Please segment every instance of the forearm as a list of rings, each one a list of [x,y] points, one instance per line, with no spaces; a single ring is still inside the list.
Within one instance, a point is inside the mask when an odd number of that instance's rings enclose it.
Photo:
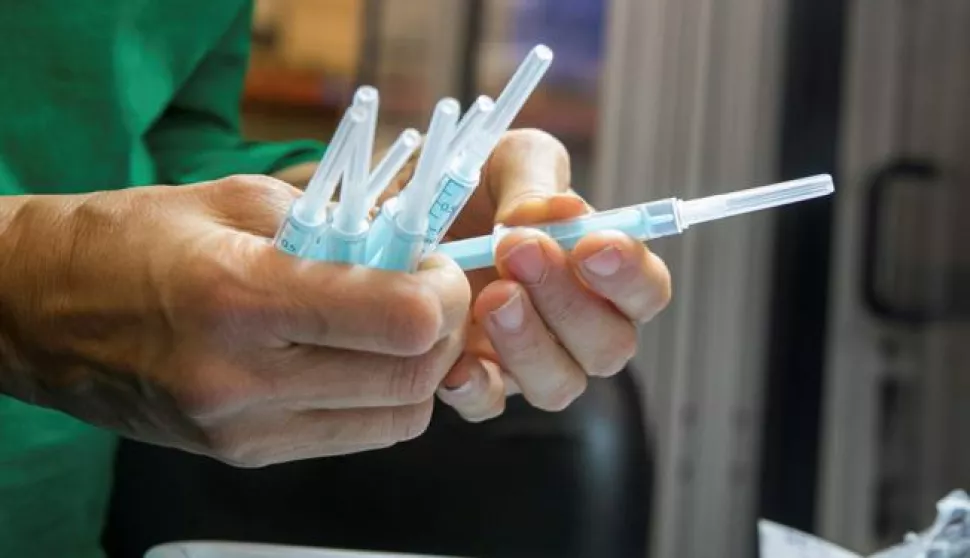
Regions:
[[[10,395],[23,390],[15,389],[15,385],[22,383],[18,378],[22,378],[26,373],[25,366],[16,342],[18,335],[16,302],[18,298],[27,297],[29,293],[22,292],[16,278],[24,274],[21,253],[23,249],[23,222],[29,219],[32,204],[36,204],[37,196],[0,196],[0,393]]]
[[[86,281],[73,273],[79,264],[77,243],[98,233],[90,226],[83,226],[78,216],[98,194],[74,195],[22,196],[0,197],[0,392],[34,404],[49,405],[53,402],[45,388],[72,384],[84,375],[81,361],[69,361],[56,345],[70,337],[64,331],[80,331],[95,327],[94,322],[76,321],[78,302],[71,290]],[[50,333],[53,324],[71,324],[57,336]],[[110,281],[103,272],[97,281]],[[119,296],[119,290],[113,289],[112,296]]]

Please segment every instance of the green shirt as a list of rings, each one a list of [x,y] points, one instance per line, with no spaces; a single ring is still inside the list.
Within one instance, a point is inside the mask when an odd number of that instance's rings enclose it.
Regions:
[[[312,142],[277,144],[244,142],[240,136],[239,111],[242,83],[248,60],[251,0],[24,0],[4,3],[0,20],[0,75],[0,194],[85,192],[156,183],[183,183],[207,180],[237,173],[271,173],[291,165],[317,159],[322,147]],[[92,558],[101,556],[99,541],[110,487],[114,437],[59,413],[28,406],[0,395],[0,558]]]

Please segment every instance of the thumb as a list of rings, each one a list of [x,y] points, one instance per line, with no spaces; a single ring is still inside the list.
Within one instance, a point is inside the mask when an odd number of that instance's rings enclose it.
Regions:
[[[516,130],[505,135],[496,148],[484,170],[483,181],[495,205],[495,221],[509,225],[524,225],[578,216],[586,212],[589,208],[570,188],[571,173],[569,155],[562,143],[547,133],[537,130]]]

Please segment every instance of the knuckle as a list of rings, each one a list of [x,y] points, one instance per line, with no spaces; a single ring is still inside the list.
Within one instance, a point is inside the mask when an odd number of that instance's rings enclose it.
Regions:
[[[392,346],[404,354],[419,355],[430,351],[439,339],[444,320],[442,309],[431,290],[414,282],[398,290],[387,305],[385,324],[388,339]]]
[[[211,384],[195,381],[179,391],[176,396],[177,404],[184,414],[193,420],[202,421],[209,417],[218,415],[223,410],[233,405],[234,399],[228,390],[220,389]]]
[[[585,391],[587,384],[587,380],[585,375],[577,374],[563,374],[562,379],[546,392],[536,404],[536,406],[543,410],[553,412],[558,412],[565,409]]]
[[[253,176],[243,175],[233,175],[218,180],[213,183],[210,192],[213,200],[219,207],[231,207],[240,201],[251,198],[254,192],[258,191],[261,185],[260,181]]]
[[[299,193],[293,186],[269,176],[257,175],[233,175],[216,181],[211,189],[212,201],[215,206],[226,211],[238,212],[242,208],[250,207],[264,209],[268,207],[285,209]]]
[[[672,280],[669,273],[664,273],[661,280],[658,296],[657,308],[661,310],[668,306],[672,299],[673,293]]]
[[[170,390],[170,394],[181,413],[196,424],[206,424],[221,416],[244,407],[248,402],[266,400],[272,396],[272,392],[265,383],[254,381],[231,364],[216,364],[209,366],[198,363],[186,363],[185,369],[190,371],[180,379],[177,387]]]
[[[422,355],[420,356],[399,359],[400,369],[393,376],[391,398],[403,404],[414,404],[423,402],[433,398],[438,385],[440,375],[435,370],[436,364],[435,359],[430,355]]]
[[[581,323],[585,304],[585,300],[580,296],[565,296],[552,301],[547,310],[543,312],[550,323],[554,323],[563,324],[572,322]]]
[[[551,134],[543,130],[536,128],[523,128],[509,131],[503,138],[501,142],[512,148],[516,148],[528,145],[537,145],[547,149],[551,149],[555,151],[557,156],[567,160],[569,156],[567,149],[561,141]]]
[[[652,287],[649,291],[649,295],[643,304],[643,308],[638,317],[641,323],[649,321],[670,304],[673,294],[672,280],[669,272],[663,262],[656,258],[661,268],[657,276],[654,278]]]
[[[272,463],[268,455],[255,444],[247,443],[243,438],[231,430],[219,429],[210,434],[210,443],[209,448],[211,456],[233,467],[250,469],[264,467]]]
[[[503,393],[502,396],[483,409],[473,412],[464,413],[460,412],[465,420],[472,423],[482,423],[496,418],[500,416],[504,413],[506,405],[506,399]]]
[[[429,402],[413,406],[396,408],[390,413],[390,439],[397,442],[412,440],[424,434],[430,426],[433,404]]]
[[[638,344],[637,330],[632,327],[624,327],[621,331],[615,332],[609,339],[609,346],[597,352],[586,368],[587,375],[598,377],[609,377],[618,373],[635,357]]]

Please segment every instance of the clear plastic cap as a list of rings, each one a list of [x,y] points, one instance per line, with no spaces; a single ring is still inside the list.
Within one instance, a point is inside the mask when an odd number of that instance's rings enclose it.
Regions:
[[[374,205],[379,197],[390,185],[393,180],[420,146],[422,139],[420,132],[410,127],[402,132],[373,172],[369,180],[367,188],[367,204],[368,208]]]
[[[476,171],[487,159],[501,138],[510,127],[512,123],[538,85],[553,61],[553,51],[545,45],[538,45],[532,49],[513,75],[495,102],[494,109],[482,126],[481,134],[467,145],[467,150],[460,163],[465,172]]]
[[[424,151],[419,159],[411,182],[399,198],[400,214],[398,224],[407,230],[424,230],[427,226],[427,214],[431,207],[440,177],[444,170],[445,156],[459,118],[460,106],[454,98],[445,98],[438,102],[433,113],[426,138]]]
[[[365,121],[357,129],[351,143],[352,147],[347,171],[344,177],[339,206],[334,214],[335,226],[345,232],[356,231],[366,217],[369,208],[367,204],[367,182],[369,177],[379,106],[379,94],[376,88],[369,86],[362,86],[356,92],[353,103],[354,108],[363,111]]]
[[[460,120],[458,126],[449,146],[449,160],[463,151],[468,144],[472,140],[481,133],[487,120],[495,110],[495,101],[486,95],[482,95],[475,101],[464,116]]]
[[[791,181],[681,202],[678,210],[683,229],[696,224],[798,202],[830,194],[835,190],[831,176],[824,174]]]
[[[324,212],[335,192],[337,184],[346,167],[355,146],[354,142],[357,134],[366,121],[367,113],[359,107],[351,107],[344,115],[319,165],[311,178],[303,196],[298,200],[294,207],[297,218],[307,223],[317,223],[325,218]]]

